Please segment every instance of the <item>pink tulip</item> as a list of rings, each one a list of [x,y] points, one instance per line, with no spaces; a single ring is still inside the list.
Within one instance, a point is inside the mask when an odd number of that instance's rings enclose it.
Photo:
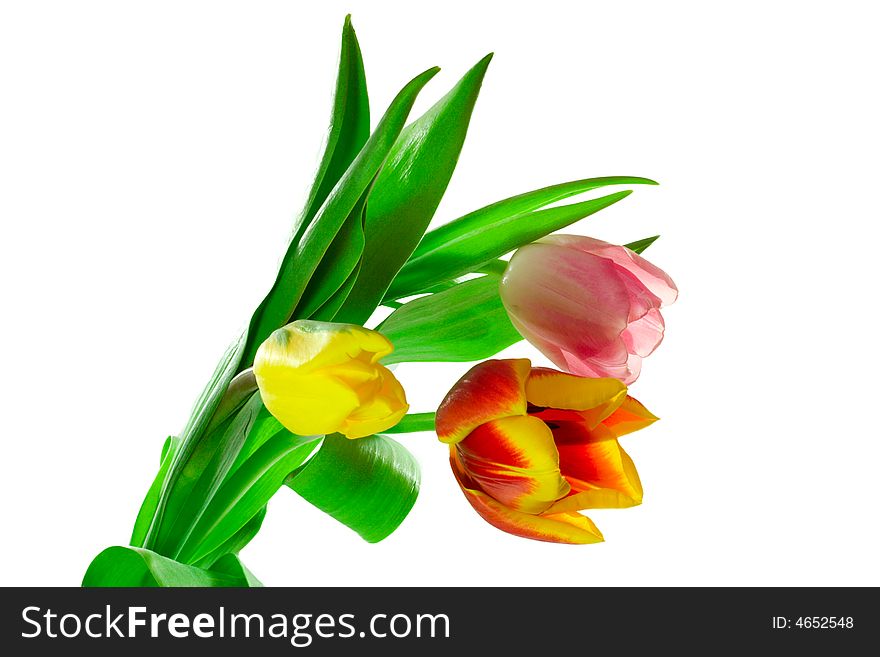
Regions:
[[[579,376],[616,378],[629,385],[639,377],[642,359],[654,351],[663,339],[664,321],[658,309],[675,301],[678,293],[676,286],[667,274],[629,249],[587,237],[567,235],[551,235],[519,249],[510,260],[501,283],[501,297],[511,321],[523,336],[559,367]]]

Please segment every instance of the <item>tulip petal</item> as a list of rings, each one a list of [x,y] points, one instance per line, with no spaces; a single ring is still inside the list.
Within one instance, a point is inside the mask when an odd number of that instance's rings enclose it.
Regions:
[[[257,349],[253,371],[264,405],[290,432],[301,435],[316,435],[340,432],[352,439],[381,431],[392,426],[406,413],[407,406],[403,389],[390,372],[376,361],[393,350],[391,343],[382,335],[359,326],[302,320],[298,320],[272,333]]]
[[[389,340],[379,333],[356,325],[303,320],[298,320],[274,331],[259,348],[255,361],[255,368],[268,369],[278,366],[304,374],[321,368],[343,364],[356,360],[366,363],[374,363],[394,350]]]
[[[677,287],[669,276],[662,270],[629,249],[589,237],[565,235],[550,235],[540,240],[541,242],[557,244],[570,247],[611,260],[616,265],[634,276],[657,297],[661,300],[663,306],[670,305],[676,300],[678,293]]]
[[[652,413],[633,397],[627,396],[618,408],[607,418],[603,421],[603,425],[607,428],[617,437],[637,431],[657,421],[659,418]]]
[[[626,397],[627,387],[615,378],[589,378],[572,375],[547,368],[533,368],[526,383],[526,400],[533,405],[550,409],[564,409],[580,411],[579,415],[590,428],[594,427],[614,412]]]
[[[570,486],[560,474],[559,457],[552,433],[545,423],[536,418],[527,416],[513,416],[488,422],[479,426],[455,447],[462,468],[480,489],[506,506],[525,513],[538,514],[569,492]]]
[[[297,376],[290,373],[276,372],[270,386],[261,385],[261,397],[266,408],[285,428],[297,435],[319,435],[336,431],[343,423],[349,414],[360,405],[360,401],[354,390],[343,382],[335,378],[314,376],[306,377]]]
[[[525,337],[543,352],[545,344],[549,343],[582,359],[591,357],[617,340],[627,324],[631,306],[628,291],[612,261],[541,241],[521,247],[510,260],[500,287],[502,301],[510,316],[527,329]]]
[[[571,492],[569,496],[558,501],[547,509],[547,513],[574,511],[590,508],[622,508],[640,504],[643,496],[642,486],[633,462],[620,445],[611,430],[602,425],[591,430],[579,423],[561,423],[553,432],[560,456],[560,469],[571,486]]]
[[[549,515],[533,515],[514,510],[502,504],[485,493],[471,486],[470,480],[457,463],[454,448],[451,460],[453,471],[464,495],[475,511],[489,523],[497,528],[514,535],[541,541],[572,544],[586,544],[603,542],[602,534],[590,519],[577,513],[566,512]]]
[[[409,408],[403,387],[388,369],[380,365],[374,365],[379,375],[378,384],[378,390],[372,391],[367,397],[367,401],[363,401],[354,411],[350,413],[338,431],[342,434],[351,439],[373,435],[397,424],[407,412]]]
[[[568,496],[558,501],[547,510],[547,514],[560,513],[569,513],[593,509],[608,509],[612,508],[619,509],[637,506],[640,502],[617,490],[605,488],[591,488],[586,486],[575,489],[576,481],[572,481],[572,490]]]
[[[512,416],[525,416],[527,409],[525,386],[531,365],[529,359],[512,359],[508,360],[489,360],[474,366],[455,384],[438,408],[435,421],[437,434],[441,442],[454,444],[462,440],[477,427],[491,420]]]
[[[664,337],[665,323],[658,309],[653,308],[640,318],[630,323],[621,335],[629,353],[644,357],[648,357],[659,345]]]

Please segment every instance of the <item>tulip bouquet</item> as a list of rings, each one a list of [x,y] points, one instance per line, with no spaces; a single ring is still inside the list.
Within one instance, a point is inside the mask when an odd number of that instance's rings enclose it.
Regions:
[[[296,222],[275,282],[220,362],[181,432],[164,441],[158,472],[138,512],[128,546],[108,547],[93,560],[83,580],[86,586],[259,586],[237,554],[258,533],[271,497],[286,487],[373,543],[390,536],[412,509],[419,489],[419,467],[409,452],[389,435],[432,431],[449,446],[452,473],[472,507],[492,525],[515,535],[553,542],[590,543],[602,540],[600,531],[580,510],[639,505],[643,493],[634,464],[617,439],[657,420],[643,405],[628,395],[627,385],[638,377],[642,359],[657,347],[665,330],[659,309],[678,294],[668,275],[638,256],[656,237],[617,247],[594,239],[553,233],[628,196],[630,189],[560,206],[559,201],[607,186],[656,184],[638,176],[579,179],[501,200],[426,232],[450,180],[491,55],[481,60],[426,113],[406,124],[417,95],[439,69],[431,68],[404,85],[372,131],[363,62],[352,24],[346,18],[329,134],[307,202]],[[410,413],[405,391],[388,367],[397,362],[478,362],[449,392],[436,412]],[[527,359],[487,360],[525,337],[563,371],[533,366]]]

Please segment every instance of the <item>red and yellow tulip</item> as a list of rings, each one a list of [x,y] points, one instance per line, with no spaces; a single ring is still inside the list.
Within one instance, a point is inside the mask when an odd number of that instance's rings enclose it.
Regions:
[[[545,368],[533,368],[527,359],[490,360],[476,365],[460,379],[442,402],[435,417],[438,438],[451,446],[451,466],[459,485],[473,508],[489,523],[511,534],[543,541],[582,544],[603,541],[602,534],[590,519],[577,511],[594,508],[626,508],[642,503],[642,487],[634,464],[618,442],[619,437],[642,428],[658,419],[627,393],[627,387],[615,378],[585,378]]]
[[[358,438],[380,432],[397,424],[409,409],[403,388],[391,372],[377,361],[393,351],[392,343],[380,333],[355,325],[302,320],[298,320],[273,332],[261,345],[256,354],[253,371],[264,404],[269,412],[290,431],[299,435],[318,435],[338,432],[349,438]]]

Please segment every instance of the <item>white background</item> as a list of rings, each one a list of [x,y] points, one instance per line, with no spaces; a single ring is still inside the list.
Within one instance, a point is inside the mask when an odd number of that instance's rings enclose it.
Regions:
[[[349,2],[4,2],[0,11],[0,276],[2,283],[2,478],[2,584],[77,585],[91,558],[107,545],[123,544],[156,468],[164,436],[179,430],[214,364],[271,283],[292,221],[309,186],[328,118],[342,19],[351,10],[364,54],[375,121],[402,84],[429,65],[443,66],[415,108],[422,112],[487,51],[496,51],[461,159],[437,218],[441,222],[497,199],[548,184],[595,175],[643,175],[661,181],[577,226],[576,231],[615,242],[663,234],[646,255],[672,275],[681,289],[680,301],[666,311],[667,338],[631,391],[663,420],[626,440],[647,491],[641,508],[591,513],[608,542],[592,546],[559,546],[518,539],[495,530],[471,511],[448,470],[446,451],[430,433],[403,437],[424,468],[422,494],[411,515],[390,539],[372,546],[284,489],[273,501],[262,532],[241,556],[269,585],[878,585],[877,281],[878,195],[877,17],[868,2],[539,2]],[[415,410],[431,410],[467,365],[415,365],[398,369]],[[523,344],[506,353],[536,356]]]

